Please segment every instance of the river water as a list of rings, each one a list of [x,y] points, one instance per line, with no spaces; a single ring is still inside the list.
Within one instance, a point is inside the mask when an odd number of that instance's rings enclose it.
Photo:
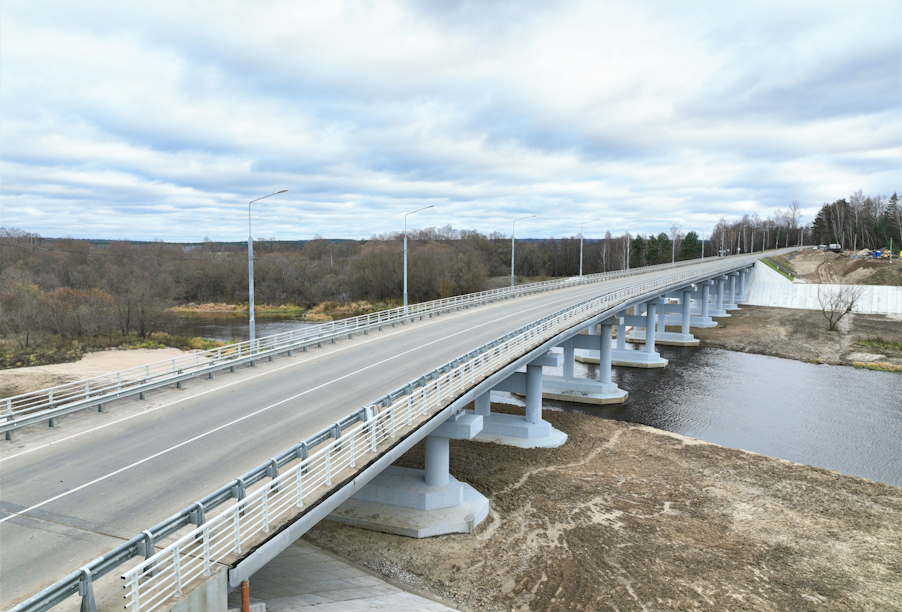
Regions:
[[[721,445],[830,469],[902,487],[902,375],[838,366],[818,365],[777,358],[702,347],[688,348],[658,346],[659,353],[671,362],[666,368],[650,370],[614,367],[613,380],[630,394],[625,405],[598,407],[545,400],[544,407],[646,425]],[[182,316],[182,333],[226,341],[247,339],[248,325],[245,317],[228,314]],[[256,331],[258,338],[312,324],[285,317],[263,317],[256,319]],[[576,376],[597,377],[597,366],[575,364]],[[523,405],[520,399],[507,393],[493,392],[493,401]]]

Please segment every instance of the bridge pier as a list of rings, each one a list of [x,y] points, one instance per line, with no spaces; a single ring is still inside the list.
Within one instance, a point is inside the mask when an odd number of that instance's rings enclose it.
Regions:
[[[746,302],[746,279],[750,268],[745,268],[739,271],[739,294],[736,299],[736,303],[739,304]]]
[[[557,353],[547,353],[526,365],[526,373],[516,372],[496,386],[495,390],[509,392],[526,397],[526,405],[525,416],[495,413],[491,413],[489,391],[476,399],[476,411],[464,411],[465,413],[482,417],[482,430],[473,438],[478,441],[493,442],[523,448],[551,448],[563,445],[568,435],[555,429],[546,421],[541,418],[543,389],[543,367],[561,367],[561,355]]]
[[[736,310],[739,308],[736,302],[736,281],[738,276],[738,272],[733,272],[728,275],[729,281],[729,293],[725,295],[724,310]]]
[[[664,300],[659,297],[646,303],[645,308],[645,315],[638,314],[641,310],[639,306],[633,307],[636,314],[624,316],[625,324],[633,326],[634,331],[637,327],[644,327],[645,331],[643,339],[646,348],[642,351],[636,350],[617,349],[612,352],[612,364],[618,366],[642,368],[661,368],[667,366],[668,360],[661,358],[660,354],[655,351],[656,328],[658,323],[657,307],[664,304]],[[625,334],[625,340],[630,340],[629,334]]]
[[[659,327],[655,335],[655,340],[657,344],[677,346],[698,346],[701,342],[690,333],[691,321],[691,301],[692,289],[687,288],[679,292],[680,308],[677,317],[673,316],[672,311],[668,311],[668,307],[674,306],[665,302],[661,307],[663,311],[658,318]],[[626,340],[637,343],[645,343],[646,331],[634,327],[627,335]],[[678,322],[681,326],[681,333],[664,331],[667,323],[674,324]]]
[[[542,394],[544,398],[562,401],[603,405],[608,404],[622,403],[628,398],[628,393],[620,389],[612,381],[612,328],[622,320],[618,317],[613,317],[600,323],[600,335],[579,335],[569,339],[563,344],[564,354],[563,376],[544,375],[543,380],[544,390]],[[600,360],[597,379],[589,379],[575,378],[573,371],[574,350],[577,346],[581,348],[595,349],[599,352]],[[594,323],[589,329],[597,328]]]
[[[471,439],[483,429],[484,417],[468,411],[462,411],[451,417],[425,438],[425,462],[423,470],[393,466],[389,466],[330,514],[328,519],[371,530],[417,538],[422,538],[455,533],[470,533],[488,515],[489,500],[471,486],[456,479],[449,472],[451,439]]]
[[[727,278],[724,274],[714,279],[716,283],[716,294],[714,308],[709,308],[709,316],[714,317],[721,318],[730,316],[724,307],[725,285]]]

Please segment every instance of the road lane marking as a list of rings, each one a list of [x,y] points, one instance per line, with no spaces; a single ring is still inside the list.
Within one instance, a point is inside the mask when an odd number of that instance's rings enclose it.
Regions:
[[[118,419],[69,436],[4,457],[0,458],[0,463],[20,457],[33,452],[72,440],[111,426],[173,406],[179,403],[195,399],[204,395],[222,390],[231,386],[251,381],[257,378],[270,375],[285,369],[298,366],[310,361],[318,356],[311,354],[308,358],[268,370],[268,371],[235,381],[219,385],[214,388],[203,391],[127,416]],[[374,338],[333,350],[328,354],[332,354],[359,347],[369,343],[381,341],[388,337],[410,331],[401,329],[392,334],[378,338]],[[563,301],[570,298],[563,298],[513,314],[518,314]],[[514,315],[507,316],[476,326],[480,327],[486,324],[500,321]],[[590,292],[579,292],[575,297],[580,297]],[[432,323],[437,321],[429,321],[426,323]],[[469,331],[477,327],[472,327]]]
[[[112,477],[213,434],[224,429],[310,393],[375,367],[435,344],[499,321],[549,305],[544,304],[510,314],[454,333],[421,345],[349,373],[248,414],[216,427],[203,433],[132,463],[91,481],[46,500],[0,519],[0,524],[18,516],[23,516],[29,512]],[[550,303],[562,301],[567,298],[563,298]],[[66,439],[71,439],[75,436]]]

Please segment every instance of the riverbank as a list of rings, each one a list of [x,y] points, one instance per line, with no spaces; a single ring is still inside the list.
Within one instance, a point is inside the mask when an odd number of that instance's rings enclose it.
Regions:
[[[827,320],[820,311],[745,305],[731,312],[729,318],[717,318],[718,326],[713,328],[693,328],[692,332],[704,345],[729,350],[767,355],[802,361],[840,365],[853,365],[889,371],[902,371],[902,315],[850,314],[840,320],[837,331],[827,331]],[[667,326],[667,331],[679,331],[678,327]]]
[[[109,349],[84,354],[79,360],[67,363],[0,370],[0,398],[26,393],[117,371],[179,357],[187,352],[176,348],[158,348],[152,349],[140,348],[138,349]]]
[[[305,536],[310,542],[361,564],[394,580],[432,593],[464,611],[491,610],[902,610],[902,489],[825,470],[706,443],[648,427],[575,414],[545,411],[543,417],[570,436],[562,448],[527,450],[477,442],[451,441],[451,473],[491,498],[491,513],[474,534],[419,540],[366,531],[324,521]],[[417,445],[396,464],[422,468],[423,446]],[[523,414],[522,410],[494,404],[493,410]]]

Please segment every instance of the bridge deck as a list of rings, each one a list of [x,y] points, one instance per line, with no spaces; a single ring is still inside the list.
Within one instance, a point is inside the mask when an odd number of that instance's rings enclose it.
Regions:
[[[19,441],[1,446],[0,536],[3,572],[0,576],[0,604],[5,609],[195,501],[202,496],[385,393],[466,352],[523,325],[589,297],[671,273],[665,271],[498,302],[360,336],[292,357],[283,357],[212,380],[191,381],[187,390],[163,389],[148,394],[148,402],[123,400],[122,411],[132,410],[132,418],[107,418],[102,429],[67,432],[65,419],[50,441],[37,425],[21,430]],[[715,263],[698,263],[699,274]]]

